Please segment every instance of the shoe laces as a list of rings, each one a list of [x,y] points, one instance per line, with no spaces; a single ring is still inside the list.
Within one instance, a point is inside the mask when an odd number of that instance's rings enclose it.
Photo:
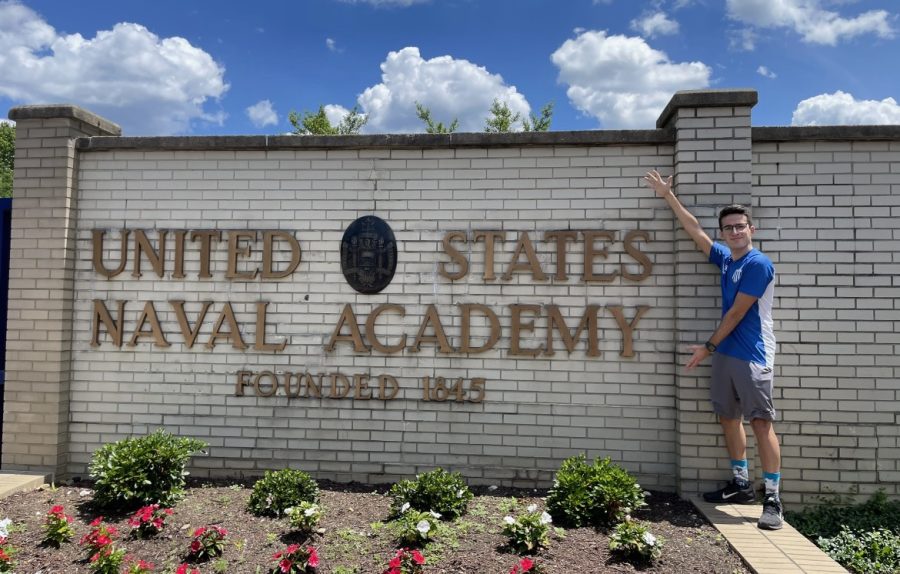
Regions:
[[[778,495],[773,493],[766,495],[763,504],[764,508],[772,506],[779,510],[781,509],[781,504]]]

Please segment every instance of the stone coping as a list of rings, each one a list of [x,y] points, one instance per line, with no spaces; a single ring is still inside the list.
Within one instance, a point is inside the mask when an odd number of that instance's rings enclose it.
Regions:
[[[679,91],[675,93],[660,115],[656,123],[656,128],[665,128],[670,122],[672,117],[679,108],[731,107],[753,107],[758,101],[758,92],[752,89],[724,89],[720,90],[691,90]]]
[[[130,150],[213,150],[328,149],[442,149],[472,147],[599,146],[608,145],[674,145],[674,130],[599,130],[594,131],[522,132],[496,134],[478,133],[337,135],[333,136],[311,135],[188,136],[154,137],[125,137],[103,136],[77,139],[76,147],[81,151]]]
[[[72,104],[41,104],[39,105],[25,105],[12,108],[8,114],[8,118],[17,122],[32,119],[75,119],[97,127],[104,132],[112,134],[122,134],[120,126],[94,113]]]

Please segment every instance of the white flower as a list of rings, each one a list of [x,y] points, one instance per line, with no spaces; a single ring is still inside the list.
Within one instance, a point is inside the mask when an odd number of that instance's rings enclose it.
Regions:
[[[8,527],[12,522],[10,518],[6,518],[0,521],[0,537],[4,538],[8,537]]]
[[[304,514],[307,518],[316,514],[318,510],[316,506],[314,506],[307,508],[304,512]]]
[[[457,491],[457,498],[462,498],[465,492],[465,489],[461,488]]]
[[[401,514],[406,512],[410,507],[410,503],[406,502],[401,506],[400,512]]]
[[[504,522],[509,525],[511,525],[515,523],[515,520],[510,516],[505,516],[504,518]]]
[[[536,504],[532,504],[528,506],[526,510],[530,513],[535,512],[537,508],[537,506]]]
[[[432,516],[436,519],[440,519],[442,515],[439,513],[432,510],[433,511],[429,511]]]
[[[552,523],[552,517],[546,512],[541,513],[540,522],[543,526],[544,525]]]
[[[293,512],[293,507],[289,507],[284,510],[284,514],[287,515],[291,514],[292,510]]]
[[[421,520],[416,526],[416,528],[423,536],[427,534],[431,527],[427,520]]]
[[[649,532],[645,532],[642,538],[644,542],[648,545],[652,546],[656,544],[657,539],[656,538],[653,534]]]
[[[92,491],[90,490],[84,489],[79,492],[79,496],[84,497],[84,496],[88,496],[92,494]]]

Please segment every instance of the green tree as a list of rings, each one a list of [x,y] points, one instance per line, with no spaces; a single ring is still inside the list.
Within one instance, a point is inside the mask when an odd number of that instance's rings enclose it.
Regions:
[[[519,112],[514,113],[510,109],[505,101],[501,103],[498,99],[494,99],[490,109],[491,116],[485,120],[485,132],[490,133],[505,133],[513,131],[513,125],[520,119],[521,115]]]
[[[15,147],[15,128],[11,125],[5,122],[0,124],[0,197],[12,197]]]
[[[426,133],[433,134],[438,134],[451,133],[455,132],[458,127],[458,119],[455,118],[449,125],[445,125],[441,122],[436,123],[432,120],[430,110],[424,106],[417,102],[416,104],[417,117],[426,124]]]
[[[540,118],[534,114],[530,114],[530,121],[527,119],[523,120],[523,131],[532,131],[539,132],[548,131],[550,127],[552,118],[554,104],[553,102],[549,102],[542,108]]]
[[[367,116],[360,114],[357,106],[353,107],[342,119],[338,125],[333,126],[325,113],[324,106],[320,106],[317,113],[304,112],[302,116],[293,110],[289,114],[289,120],[295,130],[291,133],[301,135],[356,135],[367,122]]]

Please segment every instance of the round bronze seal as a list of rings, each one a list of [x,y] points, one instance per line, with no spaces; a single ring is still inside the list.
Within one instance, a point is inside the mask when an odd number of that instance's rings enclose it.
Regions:
[[[385,221],[376,216],[368,215],[357,219],[347,227],[342,239],[340,252],[342,272],[349,285],[360,293],[369,294],[378,293],[390,284],[396,270],[397,256],[397,247],[395,237],[391,228]]]

